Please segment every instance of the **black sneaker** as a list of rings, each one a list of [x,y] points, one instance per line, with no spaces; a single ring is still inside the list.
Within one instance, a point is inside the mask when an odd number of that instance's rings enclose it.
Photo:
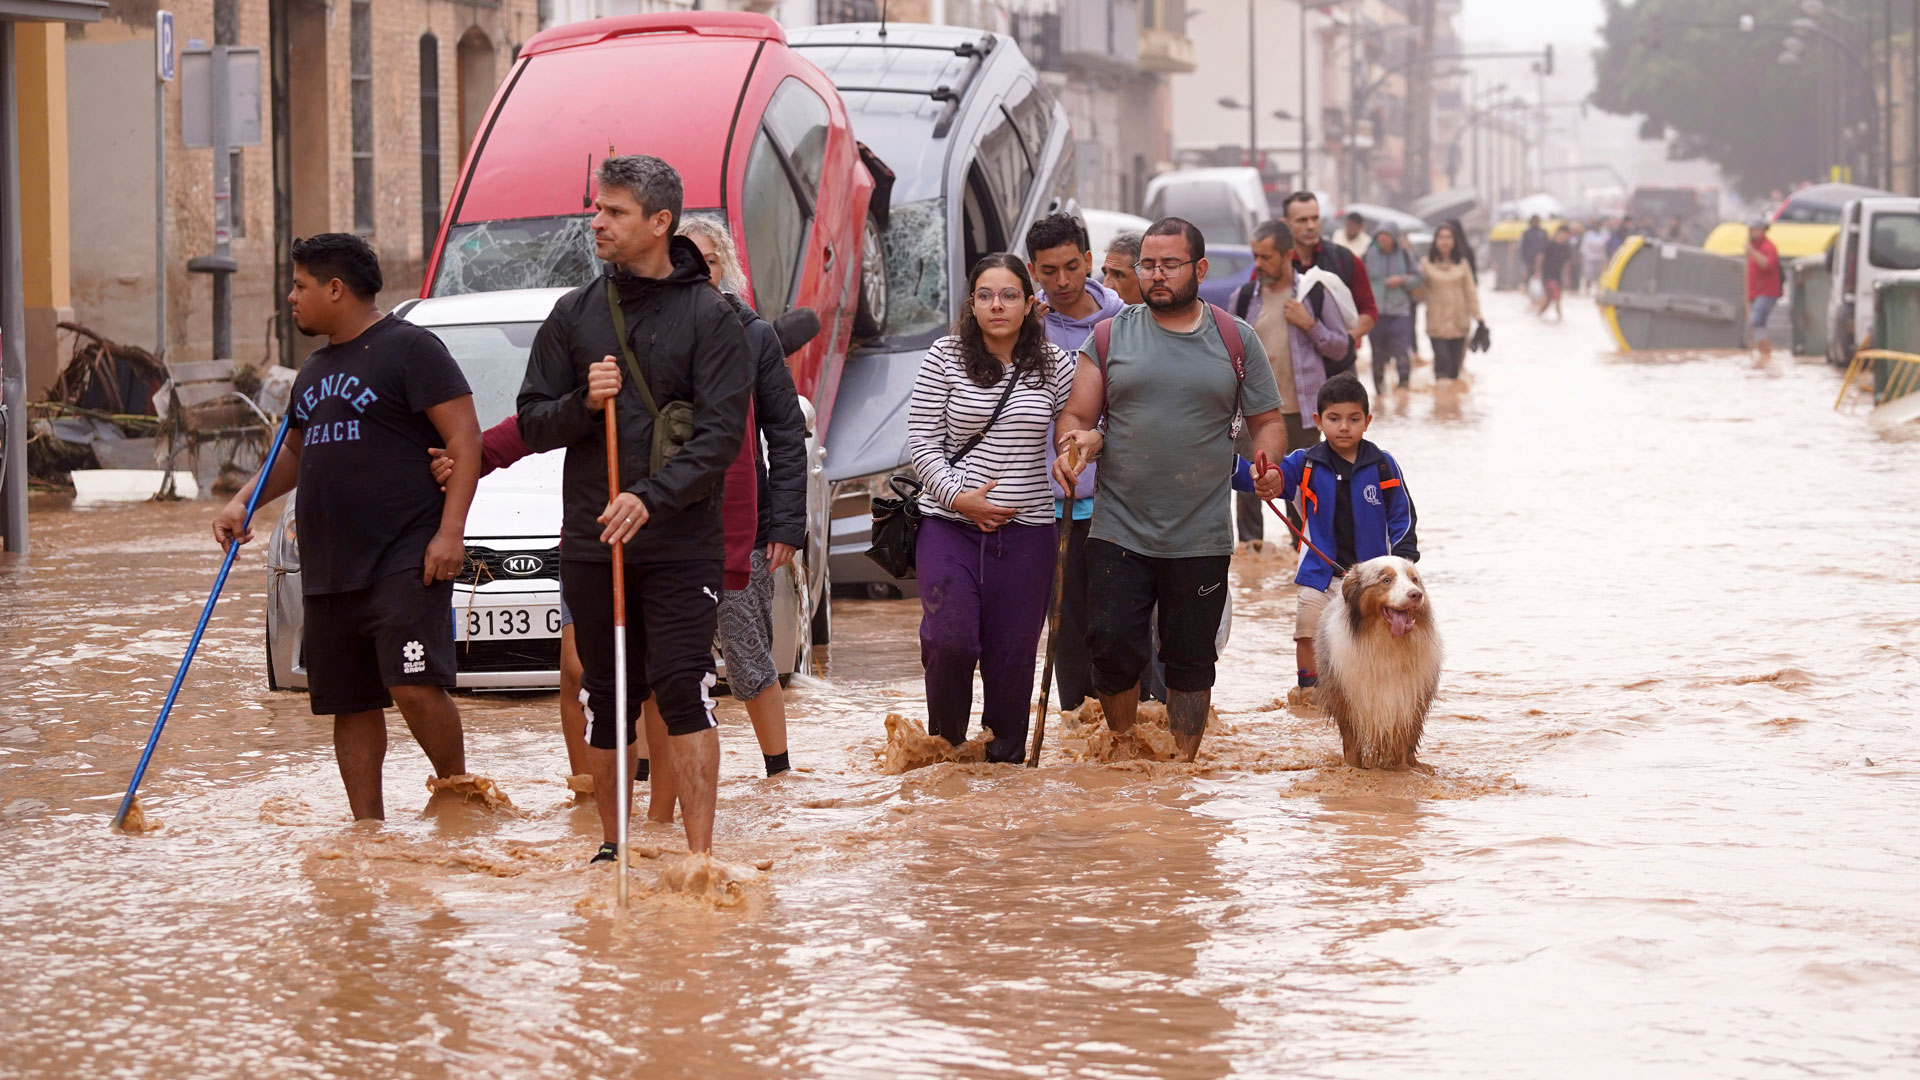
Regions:
[[[614,842],[603,843],[590,861],[590,865],[605,862],[612,862],[618,860],[618,847]]]

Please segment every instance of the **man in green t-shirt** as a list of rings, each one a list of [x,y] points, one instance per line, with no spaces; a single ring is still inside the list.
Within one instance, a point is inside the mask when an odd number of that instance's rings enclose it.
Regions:
[[[1114,317],[1104,359],[1094,339],[1081,349],[1071,396],[1056,422],[1060,445],[1078,444],[1081,460],[1100,459],[1087,557],[1093,683],[1110,727],[1118,733],[1131,728],[1137,711],[1139,678],[1148,660],[1148,624],[1156,605],[1172,732],[1186,761],[1195,758],[1204,732],[1217,660],[1215,637],[1226,599],[1226,578],[1233,546],[1229,491],[1235,462],[1233,439],[1243,415],[1255,450],[1276,461],[1285,453],[1286,437],[1278,388],[1260,340],[1249,325],[1197,299],[1207,268],[1202,234],[1191,223],[1166,217],[1147,230],[1136,267],[1146,302]],[[1238,375],[1221,331],[1227,325],[1237,332],[1244,351],[1244,378]],[[1256,478],[1256,488],[1265,499],[1278,497],[1283,482],[1276,472]],[[1077,482],[1079,471],[1063,452],[1054,469],[1064,488]],[[1105,414],[1105,434],[1095,427]]]

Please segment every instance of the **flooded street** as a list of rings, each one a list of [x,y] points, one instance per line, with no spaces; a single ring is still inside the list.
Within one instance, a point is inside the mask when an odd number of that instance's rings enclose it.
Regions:
[[[265,690],[263,541],[243,552],[142,790],[155,832],[123,837],[106,828],[218,565],[208,502],[85,510],[37,502],[32,558],[0,557],[0,1058],[2,1076],[410,1077],[1839,1076],[1920,1074],[1920,735],[1911,691],[1920,670],[1920,573],[1909,553],[1920,494],[1919,446],[1830,409],[1840,377],[1822,362],[1726,355],[1617,356],[1590,302],[1569,298],[1565,325],[1538,324],[1512,293],[1487,297],[1495,350],[1468,359],[1471,392],[1443,401],[1425,389],[1379,405],[1371,437],[1404,465],[1448,661],[1422,753],[1434,777],[1344,769],[1332,725],[1278,706],[1293,681],[1291,557],[1236,560],[1233,634],[1214,701],[1221,717],[1195,765],[1076,762],[1086,743],[1053,723],[1042,769],[948,764],[887,776],[878,762],[888,712],[922,718],[914,602],[838,602],[828,674],[791,692],[793,775],[767,781],[742,709],[724,701],[718,854],[773,867],[734,910],[652,891],[661,866],[686,849],[677,828],[635,825],[634,909],[618,914],[607,867],[584,867],[599,836],[591,810],[570,808],[553,695],[461,695],[469,764],[512,796],[520,815],[427,804],[425,759],[394,723],[384,827],[350,826],[325,721],[309,716],[306,696]]]

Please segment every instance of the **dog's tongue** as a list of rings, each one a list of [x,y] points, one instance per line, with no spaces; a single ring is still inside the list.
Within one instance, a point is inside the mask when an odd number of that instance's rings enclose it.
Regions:
[[[1415,621],[1411,612],[1390,608],[1386,608],[1384,612],[1391,633],[1396,637],[1403,636],[1412,629]]]

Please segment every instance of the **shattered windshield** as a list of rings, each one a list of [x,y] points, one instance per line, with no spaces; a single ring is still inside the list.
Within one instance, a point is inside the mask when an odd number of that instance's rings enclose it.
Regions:
[[[892,206],[884,241],[888,284],[887,328],[878,346],[890,352],[925,346],[947,330],[950,322],[949,309],[947,226],[944,198],[938,197]]]
[[[575,287],[589,282],[599,271],[591,228],[591,215],[582,215],[502,220],[454,225],[450,228],[430,296],[446,296],[517,289]],[[683,216],[721,216],[716,209],[685,210]]]

